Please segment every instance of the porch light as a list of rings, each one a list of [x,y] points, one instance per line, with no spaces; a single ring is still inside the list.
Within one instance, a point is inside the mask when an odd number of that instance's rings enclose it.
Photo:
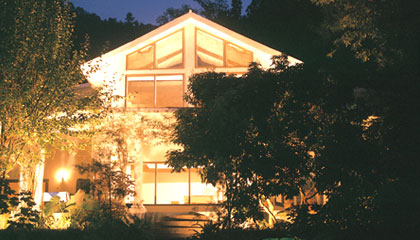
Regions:
[[[62,169],[58,170],[56,174],[56,178],[58,182],[65,182],[69,179],[70,175],[69,171],[66,169]]]

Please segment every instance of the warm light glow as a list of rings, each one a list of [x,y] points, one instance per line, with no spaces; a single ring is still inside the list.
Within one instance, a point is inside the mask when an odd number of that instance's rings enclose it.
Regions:
[[[62,182],[60,181],[64,181],[64,182],[68,180],[70,176],[70,174],[68,170],[64,169],[61,169],[57,171],[56,176],[57,181]]]

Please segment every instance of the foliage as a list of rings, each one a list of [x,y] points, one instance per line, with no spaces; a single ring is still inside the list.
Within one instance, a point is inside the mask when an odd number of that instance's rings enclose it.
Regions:
[[[6,178],[4,172],[3,174],[0,178],[0,215],[3,214],[10,212],[11,208],[16,207],[18,203],[18,199],[15,195],[15,191],[14,191],[10,188],[9,183]]]
[[[99,56],[105,52],[111,50],[137,38],[156,28],[156,26],[149,24],[139,23],[135,18],[132,13],[128,12],[124,21],[119,21],[114,18],[102,19],[94,13],[90,13],[79,7],[73,8],[70,10],[76,14],[75,21],[75,29],[73,39],[75,43],[74,49],[81,49],[87,35],[90,42],[90,47],[87,53],[87,59],[92,59]]]
[[[233,28],[237,28],[239,24],[239,21],[242,17],[242,0],[233,0],[229,6],[226,0],[193,0],[201,7],[198,9],[193,9],[188,5],[183,4],[180,8],[168,8],[162,15],[158,17],[156,21],[161,25],[173,20],[178,17],[186,13],[191,9],[192,11],[201,15],[207,18],[222,24],[222,25]]]
[[[316,57],[319,62],[319,57],[323,57],[330,44],[324,40],[325,36],[325,32],[321,31],[320,28],[324,17],[321,10],[312,4],[310,0],[253,0],[246,10],[246,14],[241,22],[237,27],[239,32],[248,36],[257,41],[281,51],[289,55],[307,62]]]
[[[241,180],[232,188],[244,194],[243,199],[249,199],[250,205],[255,204],[255,196],[283,193],[290,195],[300,192],[306,180],[315,185],[315,190],[328,196],[328,203],[320,207],[304,205],[291,213],[295,224],[289,229],[306,237],[327,233],[332,238],[347,238],[354,232],[366,238],[384,232],[388,237],[407,235],[415,231],[418,224],[419,203],[418,170],[418,150],[419,135],[413,130],[420,120],[417,112],[420,89],[418,45],[420,34],[418,30],[420,3],[410,1],[311,1],[317,5],[312,5],[307,1],[284,1],[254,0],[248,9],[246,18],[251,34],[271,40],[276,48],[288,47],[301,40],[303,44],[291,47],[299,48],[305,62],[304,66],[290,67],[280,58],[275,59],[274,69],[266,71],[253,68],[244,77],[234,78],[222,74],[210,73],[193,76],[187,99],[196,109],[181,109],[177,114],[178,121],[174,140],[184,148],[171,154],[170,164],[178,168],[182,166],[204,166],[203,177],[209,182],[228,181],[238,175]],[[262,22],[269,25],[261,29]],[[294,36],[299,30],[302,34]]]
[[[124,197],[128,196],[135,197],[134,183],[126,172],[127,167],[136,163],[137,158],[131,157],[137,155],[143,146],[150,144],[167,144],[171,135],[172,130],[173,118],[172,113],[149,113],[123,112],[110,108],[107,116],[100,125],[95,125],[96,133],[92,143],[93,147],[93,163],[76,165],[76,167],[82,174],[86,173],[89,178],[90,186],[85,191],[98,199],[101,206],[105,209],[109,209],[112,214],[121,217],[125,214],[126,209],[123,206]]]
[[[8,171],[17,164],[27,173],[48,153],[49,146],[54,146],[59,148],[72,145],[68,138],[62,138],[62,134],[71,135],[76,134],[71,127],[97,117],[99,112],[95,110],[102,104],[95,94],[84,96],[75,91],[75,87],[84,82],[85,78],[80,69],[86,50],[73,51],[71,39],[73,30],[72,17],[67,2],[60,0],[43,0],[34,2],[5,0],[0,2],[0,70],[0,130],[0,172]],[[25,182],[30,183],[31,179],[27,178]],[[25,190],[32,190],[29,185]],[[25,173],[24,176],[31,176]]]
[[[266,71],[260,69],[257,64],[252,66],[247,74],[241,77],[212,72],[195,75],[191,78],[186,100],[196,108],[181,109],[176,112],[177,124],[175,130],[174,142],[180,145],[184,148],[171,152],[168,163],[179,171],[183,166],[190,167],[202,167],[202,173],[203,179],[212,184],[221,184],[225,189],[225,201],[223,205],[227,211],[226,226],[230,227],[234,223],[238,224],[250,218],[258,219],[262,217],[260,210],[261,199],[281,194],[291,197],[302,191],[307,182],[311,179],[310,172],[310,166],[312,159],[308,154],[309,149],[303,142],[308,133],[309,129],[301,129],[297,127],[314,117],[315,110],[311,110],[311,106],[299,106],[290,88],[290,79],[302,74],[302,66],[289,67],[286,57],[278,58],[277,69]],[[286,114],[286,110],[295,106],[297,111],[293,114]],[[305,112],[309,113],[307,117],[295,118]],[[263,93],[264,98],[260,97]]]
[[[10,229],[3,231],[0,230],[0,239],[8,239],[12,240],[16,239],[53,239],[70,240],[74,239],[85,240],[116,239],[143,239],[147,240],[151,239],[155,239],[151,233],[150,224],[143,220],[134,218],[131,223],[120,221],[109,222],[109,224],[101,225],[103,227],[94,228],[76,229],[72,228],[64,230],[42,229],[22,230]]]
[[[29,230],[37,227],[39,222],[40,211],[35,208],[35,203],[32,197],[32,192],[20,192],[18,198],[19,196],[19,205],[13,210],[10,218],[8,222],[8,229],[16,229]]]
[[[269,239],[292,240],[297,238],[292,237],[288,237],[287,228],[287,224],[277,224],[274,228],[270,229],[257,229],[249,228],[245,229],[241,228],[223,229],[217,224],[211,223],[204,226],[202,231],[191,238],[194,239],[210,240],[217,239],[222,240],[237,239],[248,240],[261,239],[265,239],[269,240]]]
[[[188,13],[188,12],[190,9],[194,11],[195,12],[197,12],[197,10],[193,10],[190,6],[186,4],[182,4],[181,8],[178,9],[174,8],[171,7],[171,8],[166,9],[164,13],[156,19],[156,22],[160,25],[162,25],[169,22],[182,15]]]
[[[126,196],[136,194],[132,188],[133,182],[128,175],[123,172],[117,165],[117,163],[113,162],[101,162],[94,159],[92,163],[76,165],[76,167],[82,175],[83,174],[88,173],[92,177],[90,180],[89,189],[86,189],[88,193],[89,193],[96,197],[102,207],[118,215],[120,206],[122,203],[122,199]]]

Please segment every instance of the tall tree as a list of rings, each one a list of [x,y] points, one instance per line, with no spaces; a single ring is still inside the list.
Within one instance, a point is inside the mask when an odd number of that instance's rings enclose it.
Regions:
[[[102,19],[96,14],[87,12],[83,9],[79,7],[73,8],[70,10],[76,14],[73,39],[75,43],[75,49],[80,49],[83,45],[86,39],[86,34],[89,38],[89,43],[90,45],[87,54],[87,59],[92,59],[99,56],[105,52],[111,50],[137,38],[156,28],[156,25],[140,23],[136,20],[132,13],[127,13],[124,23],[115,19],[116,18]]]
[[[254,69],[240,79],[211,74],[193,78],[187,100],[197,109],[184,109],[179,111],[175,141],[183,146],[183,150],[172,153],[169,161],[174,167],[189,166],[204,166],[204,178],[224,180],[227,173],[244,180],[234,185],[252,205],[257,194],[293,193],[309,179],[313,182],[317,191],[328,196],[328,202],[320,207],[304,205],[294,211],[294,223],[291,229],[302,235],[312,236],[327,232],[336,234],[337,239],[363,234],[365,238],[373,238],[385,233],[389,237],[399,237],[415,232],[418,225],[420,187],[416,186],[419,181],[419,136],[416,126],[420,119],[418,100],[420,96],[418,43],[420,38],[417,13],[420,9],[420,3],[401,1],[312,1],[318,4],[317,12],[322,13],[321,24],[315,26],[323,38],[317,38],[326,54],[312,54],[303,67],[291,67],[275,58],[276,70],[263,71]],[[251,186],[259,180],[264,184],[255,188]],[[269,6],[262,8],[256,4],[254,8],[266,11]],[[274,32],[273,39],[281,41]],[[262,5],[267,1],[253,1]]]
[[[94,109],[101,104],[94,95],[83,97],[75,91],[75,87],[86,80],[80,69],[86,50],[72,51],[73,44],[71,40],[73,28],[72,21],[73,16],[66,1],[58,0],[43,0],[31,2],[20,0],[6,0],[0,2],[0,51],[0,168],[0,172],[8,171],[18,163],[24,172],[31,172],[36,164],[40,161],[50,146],[66,140],[62,137],[62,133],[72,135],[71,127],[92,117],[96,113]],[[29,186],[21,190],[31,190]],[[28,174],[26,181],[31,181]],[[84,110],[92,109],[90,113]]]
[[[300,192],[304,192],[304,185],[311,180],[308,151],[315,149],[308,148],[301,143],[309,130],[305,128],[299,129],[314,114],[310,105],[304,106],[299,106],[292,92],[290,80],[297,75],[302,76],[301,66],[288,67],[288,61],[283,58],[278,61],[278,68],[267,72],[254,65],[247,75],[238,78],[220,73],[209,72],[192,77],[187,96],[187,102],[196,108],[181,109],[177,113],[177,123],[174,140],[183,147],[183,150],[174,151],[170,153],[169,164],[179,170],[183,167],[202,167],[202,173],[205,180],[215,185],[220,184],[225,187],[225,194],[226,200],[223,205],[227,211],[226,226],[241,223],[249,218],[257,219],[262,216],[259,211],[262,199],[281,194],[292,197]],[[287,110],[293,107],[296,112],[292,116]],[[310,112],[307,117],[296,118],[305,112]]]
[[[178,17],[186,13],[188,13],[189,10],[194,10],[192,11],[197,12],[197,10],[193,9],[188,5],[187,4],[183,4],[180,9],[172,8],[172,7],[165,10],[165,12],[155,20],[160,25],[162,25],[173,20]]]
[[[247,13],[243,23],[246,27],[240,27],[243,33],[254,39],[299,59],[305,60],[305,62],[311,61],[312,58],[318,58],[322,55],[325,55],[326,49],[329,45],[325,46],[324,36],[320,30],[323,18],[320,8],[316,7],[310,0],[253,0],[246,10]]]

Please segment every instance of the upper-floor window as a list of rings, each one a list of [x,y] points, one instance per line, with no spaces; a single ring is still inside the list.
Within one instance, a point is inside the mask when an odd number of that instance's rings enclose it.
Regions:
[[[253,56],[252,52],[235,45],[231,43],[216,37],[197,29],[196,32],[196,66],[199,67],[248,67],[253,60]]]
[[[126,69],[129,70],[154,69],[183,68],[183,31],[181,30],[166,37],[156,42],[127,55],[126,58]]]
[[[159,75],[153,76],[127,76],[127,107],[157,108],[166,107],[183,107],[183,75]]]

